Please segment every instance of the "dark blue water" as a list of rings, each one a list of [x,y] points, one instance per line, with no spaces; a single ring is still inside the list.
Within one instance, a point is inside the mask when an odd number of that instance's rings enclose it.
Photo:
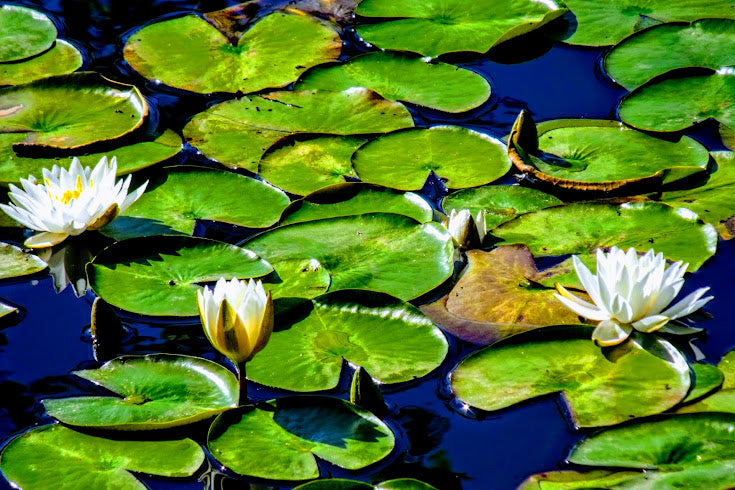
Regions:
[[[474,414],[457,403],[448,392],[445,377],[460,359],[477,347],[452,338],[450,354],[439,370],[419,383],[389,388],[385,397],[392,410],[389,422],[401,438],[396,451],[385,461],[360,472],[351,472],[323,464],[322,477],[345,477],[375,482],[398,477],[417,477],[442,489],[513,489],[531,473],[562,468],[569,450],[584,434],[572,429],[557,398],[549,397],[494,414]],[[96,365],[87,333],[93,295],[77,298],[69,287],[58,295],[49,276],[41,274],[27,279],[0,282],[0,297],[22,307],[22,318],[14,324],[0,323],[0,442],[34,425],[51,422],[43,411],[39,400],[88,392],[88,387],[67,373]],[[469,113],[451,118],[439,113],[412,108],[418,124],[455,122],[503,138],[521,109],[529,109],[537,121],[560,118],[614,118],[618,101],[625,91],[606,78],[599,70],[600,51],[549,44],[547,52],[521,63],[505,64],[485,58],[461,61],[463,65],[484,75],[491,81],[494,96],[487,104]],[[192,96],[148,84],[123,63],[121,53],[125,35],[136,26],[182,11],[212,11],[235,2],[65,1],[17,2],[44,10],[58,22],[60,37],[74,42],[87,55],[86,69],[98,71],[113,79],[138,85],[155,108],[161,125],[180,130],[189,118],[216,100],[205,96]],[[727,308],[735,290],[735,243],[720,242],[718,254],[689,279],[682,294],[708,284],[716,298],[705,308],[713,316],[697,324],[707,329],[707,335],[694,342],[709,362],[716,363],[724,353],[735,347],[735,334]],[[119,353],[173,352],[216,358],[204,339],[197,321],[147,323],[145,319],[123,314],[124,321],[134,335]],[[152,488],[202,488],[195,479],[185,481],[142,477]],[[721,149],[713,124],[706,124],[689,133],[713,149]],[[236,241],[244,237],[241,229],[199,226],[201,234]],[[260,401],[284,394],[250,384],[250,397]],[[342,384],[328,394],[347,398],[347,380],[345,375]],[[191,151],[183,153],[182,162],[207,163]],[[181,429],[201,441],[202,427]],[[225,481],[225,488],[242,487],[242,482]],[[8,231],[2,238],[19,241],[21,237]],[[360,46],[350,45],[347,52],[361,50]]]

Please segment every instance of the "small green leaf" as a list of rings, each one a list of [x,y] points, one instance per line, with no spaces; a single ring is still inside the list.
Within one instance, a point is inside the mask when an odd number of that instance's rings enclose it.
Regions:
[[[21,249],[11,244],[0,242],[0,279],[4,279],[33,274],[41,271],[47,268],[47,263],[36,255],[25,252]]]
[[[29,83],[36,80],[52,76],[62,75],[74,72],[82,66],[83,60],[81,53],[71,44],[62,40],[57,40],[54,46],[48,51],[35,57],[21,62],[0,64],[0,85],[15,85]]]
[[[39,11],[16,5],[1,5],[0,10],[0,25],[2,29],[0,33],[0,63],[22,60],[43,52],[52,46],[57,35],[56,27],[48,17]]]

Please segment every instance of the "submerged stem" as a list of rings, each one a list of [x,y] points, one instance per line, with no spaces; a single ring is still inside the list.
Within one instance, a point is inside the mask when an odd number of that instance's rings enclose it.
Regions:
[[[239,397],[238,406],[242,406],[249,403],[247,392],[246,363],[247,362],[240,362],[235,364],[238,378],[239,386]]]

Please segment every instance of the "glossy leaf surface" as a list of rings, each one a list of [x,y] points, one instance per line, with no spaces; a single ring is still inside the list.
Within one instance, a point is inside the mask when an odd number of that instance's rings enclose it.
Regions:
[[[52,21],[45,15],[35,10],[17,5],[1,5],[0,10],[0,25],[2,29],[0,33],[0,63],[22,60],[43,52],[50,48],[53,44],[57,34],[56,28]]]
[[[80,68],[83,61],[81,53],[71,44],[63,40],[57,40],[54,46],[48,51],[33,58],[21,62],[0,64],[0,85],[15,85],[27,83],[43,78],[71,73]]]
[[[4,279],[32,274],[39,272],[47,268],[47,263],[36,255],[24,251],[18,247],[8,243],[0,242],[0,279]]]
[[[682,413],[703,412],[726,412],[735,414],[735,351],[731,351],[723,357],[718,366],[719,370],[725,378],[720,389],[692,404],[680,408],[678,412]]]

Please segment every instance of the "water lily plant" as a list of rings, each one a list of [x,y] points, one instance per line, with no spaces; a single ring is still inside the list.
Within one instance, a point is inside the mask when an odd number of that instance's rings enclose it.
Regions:
[[[454,208],[450,213],[445,223],[445,226],[454,240],[456,246],[467,248],[480,245],[487,233],[485,221],[485,214],[484,210],[479,211],[474,217],[468,209],[463,209],[458,212]]]
[[[684,283],[683,277],[688,265],[681,262],[668,265],[661,253],[655,254],[652,249],[640,257],[632,247],[626,253],[615,246],[606,253],[598,249],[596,256],[596,274],[592,274],[577,256],[573,256],[573,265],[579,279],[593,303],[582,300],[557,283],[556,298],[569,308],[583,317],[600,322],[591,337],[599,346],[610,346],[623,342],[634,330],[646,333],[657,331],[679,333],[689,330],[668,325],[670,321],[693,313],[714,297],[702,297],[710,288],[699,288],[672,306],[667,307],[678,294]]]
[[[117,164],[115,156],[108,162],[107,157],[102,157],[94,168],[83,167],[78,159],[74,157],[68,170],[55,165],[51,170],[43,168],[41,184],[32,175],[20,181],[22,190],[11,183],[9,195],[11,204],[0,204],[0,208],[7,214],[22,225],[39,232],[26,240],[25,245],[32,248],[45,248],[60,243],[70,236],[79,235],[87,230],[94,230],[105,226],[127,208],[142,195],[146,188],[147,182],[128,195],[131,176],[116,181]]]

